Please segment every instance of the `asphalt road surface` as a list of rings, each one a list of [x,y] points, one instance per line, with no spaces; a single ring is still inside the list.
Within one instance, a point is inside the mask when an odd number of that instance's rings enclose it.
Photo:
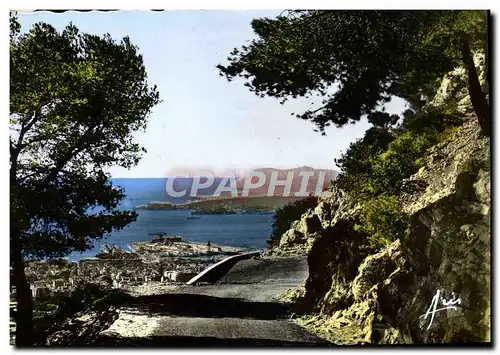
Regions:
[[[184,346],[211,346],[215,347],[236,346],[324,346],[330,344],[310,333],[290,320],[289,310],[286,304],[278,302],[277,297],[286,290],[295,287],[308,277],[308,270],[306,258],[252,259],[239,261],[221,278],[214,285],[190,286],[183,286],[162,295],[137,296],[127,307],[130,320],[121,319],[123,326],[115,325],[111,326],[122,335],[110,333],[99,338],[95,345],[126,346],[169,346],[173,347]],[[133,328],[140,323],[137,317],[141,317],[143,333],[134,333]],[[134,312],[141,316],[130,316]]]

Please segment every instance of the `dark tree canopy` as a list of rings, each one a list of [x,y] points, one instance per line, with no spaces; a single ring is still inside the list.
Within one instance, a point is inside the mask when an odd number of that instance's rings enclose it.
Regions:
[[[116,211],[116,207],[124,194],[111,186],[103,169],[112,165],[127,167],[137,164],[143,149],[133,141],[132,133],[145,128],[147,115],[158,100],[157,89],[148,87],[142,57],[127,37],[117,44],[109,35],[102,37],[80,33],[72,24],[59,34],[51,25],[41,23],[35,25],[28,33],[21,35],[15,29],[11,37],[10,54],[10,71],[11,183],[13,195],[14,223],[22,229],[24,253],[34,256],[61,256],[72,250],[85,250],[91,239],[98,238],[115,227],[120,228],[135,219],[135,213]],[[88,214],[88,208],[103,206],[103,212]]]
[[[312,11],[290,11],[274,19],[262,18],[253,20],[251,25],[257,37],[248,44],[233,50],[228,58],[229,64],[216,66],[228,80],[238,76],[246,79],[245,85],[259,96],[271,96],[284,100],[301,96],[319,95],[322,99],[322,107],[296,115],[300,118],[314,122],[321,132],[331,124],[341,126],[358,121],[362,117],[378,110],[394,96],[402,97],[415,106],[420,106],[424,97],[433,94],[436,82],[447,72],[462,63],[461,49],[465,40],[471,50],[486,49],[485,31],[486,27],[485,16],[478,11],[335,11],[316,10]]]
[[[109,35],[99,36],[82,33],[71,23],[60,33],[51,25],[44,23],[35,24],[27,33],[21,34],[18,20],[11,15],[10,32],[10,137],[11,261],[13,284],[16,289],[17,306],[16,319],[17,345],[31,345],[33,341],[33,329],[31,293],[24,272],[24,257],[40,258],[65,256],[72,251],[84,251],[92,246],[92,242],[115,230],[120,229],[136,219],[136,212],[119,210],[118,204],[124,197],[124,192],[112,186],[106,168],[116,165],[128,168],[137,164],[144,150],[133,139],[134,132],[145,130],[147,117],[159,100],[157,88],[149,86],[142,56],[127,37],[116,43]]]

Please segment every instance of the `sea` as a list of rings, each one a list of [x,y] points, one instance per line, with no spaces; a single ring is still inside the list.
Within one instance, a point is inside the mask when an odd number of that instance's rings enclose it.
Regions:
[[[67,257],[71,262],[95,256],[105,244],[116,245],[126,249],[131,244],[138,241],[149,241],[156,234],[165,234],[175,236],[181,236],[184,240],[189,241],[215,244],[256,249],[266,248],[272,226],[273,214],[206,214],[196,215],[196,219],[187,218],[190,214],[191,210],[153,210],[137,209],[138,219],[121,230],[112,232],[99,241],[94,241],[94,247],[84,252],[73,252]],[[179,198],[173,199],[166,195],[166,178],[122,178],[111,180],[114,186],[121,187],[125,190],[126,196],[118,208],[124,210],[133,210],[135,206],[153,201],[164,201],[178,203],[185,202],[188,198]]]

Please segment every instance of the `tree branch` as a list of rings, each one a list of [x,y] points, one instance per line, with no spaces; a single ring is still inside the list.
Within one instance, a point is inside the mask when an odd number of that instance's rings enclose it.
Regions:
[[[86,132],[82,135],[78,141],[72,149],[70,149],[68,153],[58,160],[55,167],[51,169],[47,176],[42,182],[39,188],[42,189],[46,188],[55,178],[59,172],[61,172],[65,165],[77,154],[86,148],[86,142],[89,142],[92,134],[96,134],[99,130],[103,128],[103,124],[102,123],[94,125],[88,128]]]

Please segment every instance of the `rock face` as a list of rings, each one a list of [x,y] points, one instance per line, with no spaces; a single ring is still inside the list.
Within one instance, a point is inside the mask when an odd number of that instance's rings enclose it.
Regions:
[[[406,187],[401,196],[404,210],[410,217],[407,232],[387,247],[369,255],[359,247],[365,236],[355,231],[354,227],[360,210],[353,199],[341,191],[333,190],[330,197],[322,199],[315,208],[306,212],[298,223],[284,235],[279,248],[284,252],[300,247],[308,255],[309,277],[298,305],[302,314],[309,314],[298,319],[300,323],[334,342],[347,344],[366,343],[392,344],[397,343],[490,342],[490,140],[480,135],[480,129],[475,118],[470,118],[453,137],[434,147],[428,155],[424,166],[419,172],[402,183]],[[436,309],[447,308],[432,314],[434,304]]]
[[[431,100],[430,105],[437,106],[442,104],[451,97],[457,101],[457,109],[464,114],[471,112],[472,106],[466,85],[467,75],[467,71],[462,67],[458,67],[444,77],[433,99]],[[482,90],[489,99],[489,89],[486,70],[487,66],[485,53],[480,52],[476,52],[473,57],[474,62],[478,73],[478,78],[482,88]]]
[[[330,234],[333,230],[329,227],[336,225],[337,220],[342,219],[349,220],[358,212],[358,208],[352,204],[352,200],[346,197],[344,191],[334,190],[325,195],[327,197],[321,197],[317,206],[308,210],[302,215],[300,219],[291,223],[290,229],[283,234],[280,240],[279,247],[270,251],[270,255],[276,256],[293,254],[300,255],[308,255],[313,245],[314,240],[322,236]]]
[[[292,228],[290,229],[284,233],[280,240],[279,246],[282,248],[286,248],[287,246],[291,246],[297,244],[302,244],[306,242],[306,239],[303,233],[295,229]]]

